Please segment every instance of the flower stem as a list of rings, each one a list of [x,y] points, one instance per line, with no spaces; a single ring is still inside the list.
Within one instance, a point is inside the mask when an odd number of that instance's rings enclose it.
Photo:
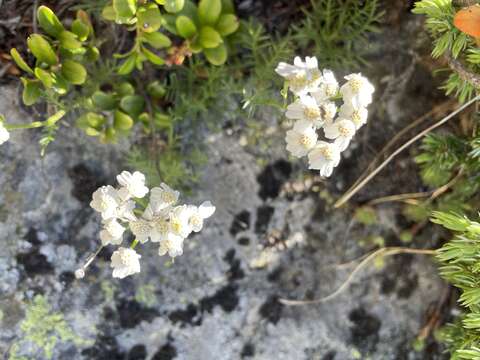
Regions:
[[[7,130],[13,130],[30,129],[42,127],[46,125],[45,122],[36,121],[28,124],[17,124],[19,125],[6,124],[4,125]]]
[[[130,248],[133,249],[135,248],[139,241],[138,238],[135,238],[133,242],[131,243]]]

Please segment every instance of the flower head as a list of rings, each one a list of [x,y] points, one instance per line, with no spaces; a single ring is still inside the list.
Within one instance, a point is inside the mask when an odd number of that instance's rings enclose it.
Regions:
[[[184,238],[188,237],[192,231],[192,228],[189,222],[190,218],[190,212],[187,205],[183,205],[175,207],[170,213],[169,218],[170,230],[172,234]]]
[[[287,80],[291,91],[296,94],[299,95],[305,94],[316,89],[320,83],[322,74],[318,68],[318,62],[316,57],[306,57],[304,62],[300,57],[294,57],[294,65],[288,64],[283,62],[279,63],[275,71]]]
[[[355,106],[365,106],[369,105],[372,101],[372,95],[375,90],[374,86],[369,82],[367,78],[364,77],[359,73],[355,74],[350,74],[344,78],[348,81],[339,89],[342,95],[345,103],[350,103]]]
[[[117,177],[117,182],[123,187],[119,191],[119,195],[124,199],[128,199],[132,197],[137,198],[142,198],[148,193],[149,189],[145,185],[145,176],[141,173],[137,171],[132,174],[128,171],[124,171],[119,175]]]
[[[320,80],[318,88],[312,91],[312,95],[319,103],[322,102],[327,101],[338,94],[339,86],[334,74],[331,70],[323,69],[323,74]]]
[[[141,256],[135,252],[135,250],[128,248],[121,247],[111,255],[111,265],[110,265],[113,269],[113,277],[122,279],[130,275],[140,272],[140,265],[139,260]]]
[[[174,258],[183,254],[183,248],[184,238],[175,235],[170,233],[167,238],[160,243],[160,246],[158,252],[159,256],[162,256],[168,253],[170,257]]]
[[[348,119],[354,123],[357,130],[364,125],[367,121],[368,115],[368,111],[365,107],[352,104],[353,103],[344,103],[340,108],[339,113],[339,117],[344,119]]]
[[[109,219],[117,216],[117,208],[121,202],[121,200],[116,189],[109,185],[105,186],[102,186],[93,193],[92,198],[90,205],[93,209],[101,213],[103,219]]]
[[[10,136],[10,134],[8,130],[7,130],[2,122],[0,122],[0,145],[4,143],[9,140]]]
[[[323,125],[324,121],[322,114],[322,110],[313,97],[306,95],[299,97],[296,101],[288,106],[286,113],[286,117],[290,119],[303,120],[318,128]]]
[[[325,137],[329,139],[334,139],[336,144],[338,145],[340,151],[344,151],[348,146],[351,140],[354,135],[356,130],[355,125],[352,121],[344,119],[339,119],[334,122],[330,124],[327,124],[324,128]]]
[[[149,221],[143,219],[140,219],[129,222],[129,226],[131,231],[135,237],[140,243],[144,243],[147,242],[151,235],[153,226],[152,225]]]
[[[180,193],[172,189],[163,182],[159,187],[155,187],[151,189],[150,199],[150,203],[152,210],[156,212],[162,210],[171,206],[175,205],[178,200]]]
[[[320,170],[320,175],[326,177],[330,176],[334,168],[339,164],[340,160],[340,150],[337,144],[320,141],[315,147],[308,155],[309,163],[309,168],[312,169]]]
[[[314,147],[317,141],[317,135],[315,129],[308,122],[304,121],[297,121],[294,126],[291,130],[287,131],[286,135],[287,149],[293,156],[297,157],[301,157],[307,155],[310,150]]]
[[[199,207],[195,206],[188,206],[189,213],[189,224],[191,227],[193,232],[198,232],[202,230],[204,220],[212,216],[216,209],[211,203],[212,202],[209,201],[202,203]]]
[[[100,232],[100,238],[104,247],[109,244],[113,244],[118,245],[122,242],[125,229],[114,217],[105,221],[104,222],[104,228]]]

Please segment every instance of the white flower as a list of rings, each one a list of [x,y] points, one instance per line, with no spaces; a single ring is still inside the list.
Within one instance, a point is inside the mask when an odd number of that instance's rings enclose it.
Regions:
[[[199,207],[193,206],[187,206],[190,212],[189,219],[189,224],[194,232],[198,232],[202,230],[204,220],[212,216],[216,209],[209,201],[208,201],[203,203]]]
[[[340,108],[339,113],[339,117],[344,119],[348,119],[354,123],[357,130],[364,125],[367,121],[368,115],[368,111],[365,107],[356,105],[349,103],[344,103]]]
[[[331,70],[325,69],[324,70],[317,90],[312,91],[312,96],[320,103],[328,100],[333,97],[337,95],[339,88],[339,86],[334,74]]]
[[[318,128],[323,127],[324,120],[322,116],[322,110],[319,106],[314,98],[308,95],[304,95],[299,97],[296,101],[288,106],[286,113],[286,117],[290,119],[304,120],[308,122],[312,125]]]
[[[170,213],[169,216],[170,231],[173,233],[171,234],[185,238],[192,232],[192,228],[189,223],[190,213],[189,209],[188,209],[187,205],[184,205],[175,207]]]
[[[119,191],[119,195],[125,200],[131,197],[139,198],[143,198],[147,194],[149,190],[145,185],[145,176],[141,173],[137,171],[132,174],[128,171],[124,171],[119,175],[117,177],[117,182],[123,187]]]
[[[287,144],[286,148],[293,156],[298,157],[302,157],[306,155],[315,145],[317,141],[317,135],[315,129],[308,122],[304,121],[297,121],[294,126],[291,130],[287,131],[286,136],[286,140]]]
[[[5,127],[1,121],[0,124],[0,145],[4,143],[9,140],[10,136],[10,134],[9,132]]]
[[[150,198],[150,205],[155,213],[156,212],[164,209],[174,205],[178,200],[180,193],[172,189],[163,182],[159,187],[155,187],[151,189]]]
[[[159,251],[158,252],[159,256],[162,256],[168,253],[170,257],[174,258],[177,256],[181,256],[183,253],[183,244],[184,240],[181,236],[177,236],[170,233],[167,238],[160,243]]]
[[[116,189],[109,185],[101,187],[94,192],[92,196],[92,200],[89,205],[95,210],[101,213],[103,219],[107,219],[112,218],[117,216],[117,208],[121,201],[119,197]]]
[[[337,107],[334,102],[328,101],[326,101],[321,104],[322,115],[325,122],[326,123],[330,123],[334,118],[337,112]]]
[[[137,240],[141,243],[143,243],[147,242],[152,233],[153,226],[152,225],[149,221],[143,219],[139,219],[137,220],[131,221],[129,222],[129,226],[131,231],[134,235]]]
[[[325,137],[329,139],[335,139],[335,143],[339,146],[340,151],[344,151],[348,146],[351,140],[354,135],[356,130],[355,125],[352,121],[344,119],[339,119],[334,122],[330,124],[327,124],[324,128]]]
[[[125,229],[115,218],[104,221],[104,229],[100,231],[100,238],[104,247],[109,244],[113,244],[118,245],[122,242]]]
[[[130,275],[140,272],[140,265],[139,260],[141,256],[135,252],[135,250],[128,248],[121,247],[111,255],[111,264],[110,266],[114,269],[112,274],[114,278],[118,278],[122,279]]]
[[[326,177],[330,176],[332,172],[334,167],[338,165],[340,161],[340,151],[338,147],[335,143],[331,143],[320,141],[315,147],[308,155],[309,163],[309,168],[312,169],[320,170],[320,175]]]
[[[136,205],[135,201],[131,200],[127,200],[129,201],[122,202],[117,208],[117,212],[116,216],[121,219],[125,221],[131,221],[136,219],[135,215],[133,210],[134,210]]]
[[[344,77],[347,81],[340,89],[344,102],[353,104],[356,107],[369,105],[372,101],[372,95],[375,90],[374,86],[369,82],[367,78],[364,77],[359,73],[355,74],[351,74]]]
[[[306,57],[305,62],[299,57],[295,57],[293,65],[289,64],[283,62],[279,63],[275,71],[287,80],[288,80],[290,90],[297,95],[305,94],[316,89],[320,83],[322,74],[318,68],[318,62],[316,57]]]

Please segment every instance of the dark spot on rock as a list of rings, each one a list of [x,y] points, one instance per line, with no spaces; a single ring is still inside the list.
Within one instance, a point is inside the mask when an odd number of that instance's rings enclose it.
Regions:
[[[92,194],[95,191],[104,184],[103,179],[102,179],[85,165],[83,164],[78,164],[68,170],[68,174],[73,183],[73,187],[71,192],[72,196],[82,203],[86,204],[90,203]]]
[[[332,351],[334,350],[330,351],[326,354],[323,356],[321,360],[334,360],[336,355],[336,351]]]
[[[250,239],[247,237],[242,237],[237,240],[239,245],[244,246],[248,246],[250,243]]]
[[[237,214],[236,214],[232,222],[230,229],[230,233],[232,236],[236,236],[239,232],[244,231],[250,228],[250,214],[251,213],[246,210],[244,210]]]
[[[96,339],[95,343],[92,347],[85,349],[81,352],[87,359],[102,360],[125,360],[126,353],[119,351],[119,346],[114,336],[101,335]]]
[[[48,261],[45,255],[41,254],[38,248],[33,247],[30,252],[26,253],[17,254],[16,258],[18,263],[22,264],[26,273],[28,277],[33,277],[36,275],[40,275],[44,274],[53,273],[53,267]]]
[[[202,311],[208,311],[210,314],[215,306],[219,306],[226,312],[231,312],[238,306],[239,300],[237,293],[238,287],[234,284],[228,284],[217,291],[214,295],[204,298],[200,302],[200,307]]]
[[[418,286],[418,275],[414,272],[404,270],[411,267],[411,264],[413,260],[412,256],[404,255],[406,256],[396,258],[391,261],[383,273],[380,290],[384,294],[392,294],[396,289],[396,293],[399,298],[409,298]]]
[[[175,347],[169,342],[163,346],[156,352],[152,358],[152,360],[171,360],[177,357],[177,351]]]
[[[405,278],[401,286],[398,288],[397,295],[399,298],[403,298],[405,299],[409,298],[418,286],[418,275],[415,273],[410,273],[408,277]]]
[[[235,253],[235,249],[230,249],[226,254],[224,258],[224,262],[225,260],[230,266],[230,268],[228,272],[228,276],[230,280],[237,280],[241,279],[245,276],[244,272],[241,267],[241,261],[237,258],[235,257],[236,251]]]
[[[145,346],[141,344],[137,344],[131,348],[128,354],[127,360],[142,360],[146,359],[147,355],[147,351]]]
[[[373,351],[378,343],[379,337],[378,333],[381,326],[381,321],[373,315],[368,313],[364,308],[358,308],[351,311],[349,315],[349,320],[352,321],[353,325],[350,329],[353,344],[367,353]]]
[[[257,210],[257,218],[255,224],[255,232],[260,235],[266,233],[267,229],[275,210],[272,206],[265,205],[260,207]]]
[[[60,273],[59,279],[60,283],[65,287],[69,287],[74,280],[75,280],[75,276],[73,272],[67,271]]]
[[[281,275],[283,270],[281,267],[277,267],[277,268],[273,270],[273,271],[268,274],[267,279],[267,280],[271,282],[275,282],[279,281]]]
[[[292,170],[291,164],[287,161],[281,159],[272,164],[266,166],[264,170],[258,175],[257,180],[260,185],[260,189],[258,194],[263,200],[267,200],[268,198],[273,199],[279,195],[282,185],[287,181],[291,174]]]
[[[250,343],[246,343],[243,347],[241,353],[241,357],[244,358],[249,357],[253,357],[255,354],[255,349],[254,345]]]
[[[141,321],[145,321],[149,322],[153,320],[159,314],[155,309],[143,307],[140,303],[134,300],[128,300],[122,299],[117,306],[117,312],[118,310],[120,324],[122,328],[132,328],[138,325]]]
[[[259,312],[261,316],[273,324],[277,324],[281,317],[284,305],[279,302],[277,296],[269,296],[265,302],[260,308]]]
[[[28,232],[27,233],[24,237],[24,239],[33,245],[40,245],[41,242],[40,241],[37,234],[37,230],[33,228],[29,228]]]
[[[180,323],[181,328],[188,324],[189,325],[197,326],[201,325],[202,321],[201,315],[198,313],[198,309],[194,304],[190,304],[184,309],[179,309],[171,312],[168,316],[170,320],[173,324]]]

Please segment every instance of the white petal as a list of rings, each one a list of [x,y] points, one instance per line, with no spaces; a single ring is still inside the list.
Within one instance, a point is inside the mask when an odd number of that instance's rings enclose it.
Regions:
[[[216,207],[212,205],[213,204],[209,201],[206,201],[201,204],[198,209],[199,213],[200,216],[204,219],[211,217],[214,213],[216,209]]]

